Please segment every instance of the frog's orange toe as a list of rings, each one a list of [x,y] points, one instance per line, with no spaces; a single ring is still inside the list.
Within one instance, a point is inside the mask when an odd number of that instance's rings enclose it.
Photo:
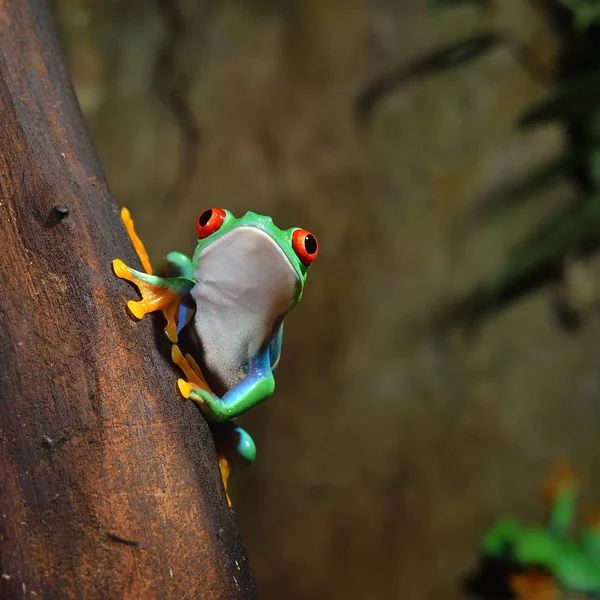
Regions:
[[[121,217],[126,229],[146,273],[148,274],[152,274],[152,270],[148,256],[144,246],[140,239],[136,234],[132,218],[131,218],[129,210],[124,206],[121,210]]]
[[[179,363],[183,357],[181,351],[177,345],[173,345],[171,351],[171,359],[175,364],[179,364]]]
[[[178,343],[177,328],[177,318],[179,310],[180,300],[178,296],[175,296],[167,300],[167,304],[162,309],[163,314],[167,322],[164,330],[170,342],[174,344]]]
[[[147,314],[148,310],[146,310],[144,301],[135,301],[131,300],[127,302],[127,306],[132,315],[138,319],[142,319],[145,314]]]
[[[228,484],[231,473],[231,466],[229,462],[225,456],[221,455],[219,457],[219,466],[223,484],[226,496],[227,502],[229,507],[232,507],[232,503],[229,495],[228,488]]]
[[[177,382],[178,388],[180,392],[185,399],[189,399],[190,397],[191,391],[193,386],[189,383],[180,378]]]
[[[187,381],[179,379],[178,383],[180,391],[185,398],[189,398],[192,390],[194,387],[207,390],[209,389],[201,374],[200,370],[196,363],[189,354],[184,357],[178,345],[174,344],[171,349],[171,359],[183,372]]]
[[[202,383],[204,380],[199,366],[195,359],[188,353],[186,353],[185,358],[187,362],[192,370],[197,376]]]
[[[121,259],[115,259],[112,263],[114,273],[117,277],[122,278],[127,278],[129,274],[129,269]]]

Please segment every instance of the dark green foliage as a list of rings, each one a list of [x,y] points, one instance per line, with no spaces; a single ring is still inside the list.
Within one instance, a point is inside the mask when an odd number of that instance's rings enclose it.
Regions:
[[[573,26],[575,30],[582,31],[584,32],[600,23],[600,3],[596,0],[560,0],[561,4],[571,11],[573,18]]]
[[[515,299],[549,281],[562,277],[562,266],[566,258],[594,250],[600,243],[600,2],[593,0],[531,0],[537,7],[542,9],[553,25],[560,40],[562,51],[554,89],[543,100],[526,110],[517,123],[522,128],[530,128],[551,122],[557,123],[563,127],[567,146],[566,153],[540,167],[536,167],[520,181],[510,183],[491,198],[476,212],[479,216],[493,214],[533,197],[558,178],[570,178],[579,194],[568,207],[560,210],[550,219],[541,223],[525,242],[508,255],[504,267],[490,279],[449,311],[441,320],[446,324],[450,321],[472,321],[501,309]],[[436,5],[449,5],[454,3],[441,1]]]

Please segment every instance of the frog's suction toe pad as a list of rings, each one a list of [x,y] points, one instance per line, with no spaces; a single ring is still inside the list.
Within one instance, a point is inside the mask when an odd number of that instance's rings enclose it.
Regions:
[[[127,267],[123,261],[119,259],[115,259],[112,263],[114,273],[119,277],[122,277],[127,275],[129,271],[128,267]]]
[[[138,319],[142,319],[145,316],[146,312],[140,305],[142,303],[131,300],[127,302],[127,306],[132,315]]]
[[[180,392],[184,398],[189,399],[190,397],[191,392],[192,388],[192,385],[180,378],[177,383]]]

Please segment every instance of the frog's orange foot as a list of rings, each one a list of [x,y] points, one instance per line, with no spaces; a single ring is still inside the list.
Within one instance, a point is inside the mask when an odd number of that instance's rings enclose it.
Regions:
[[[172,343],[177,343],[177,319],[180,302],[180,295],[176,292],[161,284],[161,278],[139,272],[130,268],[120,259],[115,259],[113,263],[113,270],[118,277],[134,283],[138,288],[142,296],[142,300],[138,301],[129,300],[127,307],[134,317],[141,319],[147,314],[157,310],[161,310],[167,322],[165,329],[168,338]]]
[[[171,351],[171,359],[183,372],[186,379],[178,379],[178,389],[184,398],[189,399],[192,392],[196,387],[210,392],[210,388],[202,376],[200,369],[196,362],[190,354],[183,355],[177,344],[173,344]]]

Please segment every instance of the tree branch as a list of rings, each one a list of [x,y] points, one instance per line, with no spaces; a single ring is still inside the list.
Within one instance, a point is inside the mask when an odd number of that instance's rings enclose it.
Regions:
[[[136,296],[133,288],[113,275],[110,262],[117,257],[134,266],[139,263],[120,220],[74,95],[45,3],[40,0],[0,0],[0,598],[16,598],[33,593],[45,598],[255,598],[254,582],[242,541],[226,503],[211,435],[199,409],[176,395],[176,373],[157,347],[150,318],[136,324],[126,314],[125,301]]]

